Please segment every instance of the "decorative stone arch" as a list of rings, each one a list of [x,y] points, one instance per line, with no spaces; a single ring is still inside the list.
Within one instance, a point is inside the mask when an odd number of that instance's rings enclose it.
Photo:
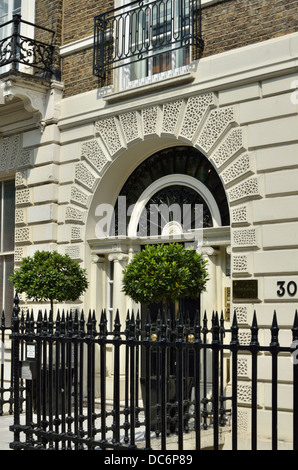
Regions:
[[[70,203],[65,212],[65,222],[71,225],[71,251],[83,249],[81,242],[93,236],[85,233],[90,224],[96,193],[105,175],[110,174],[116,162],[127,157],[130,151],[149,144],[153,146],[160,140],[160,148],[184,144],[195,147],[209,159],[216,169],[224,185],[230,207],[231,224],[234,228],[232,236],[232,248],[255,247],[257,242],[256,229],[247,227],[249,223],[249,200],[262,197],[262,181],[256,173],[254,152],[248,152],[246,138],[246,127],[240,126],[238,120],[238,106],[220,106],[215,93],[210,92],[187,98],[141,108],[101,118],[95,122],[94,138],[80,143],[80,161],[74,166],[74,183],[71,188]],[[234,254],[232,269],[240,275],[249,273],[249,258],[247,254]],[[133,171],[138,164],[150,154],[140,152],[139,161],[130,162],[129,172]],[[99,201],[115,204],[111,201]],[[82,258],[77,252],[76,256]]]

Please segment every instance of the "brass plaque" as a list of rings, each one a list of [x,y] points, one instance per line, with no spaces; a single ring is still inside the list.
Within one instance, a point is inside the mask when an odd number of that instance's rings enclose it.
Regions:
[[[228,321],[230,320],[230,300],[231,302],[230,293],[230,287],[226,287],[225,290],[225,320]]]
[[[258,281],[256,280],[234,280],[233,283],[233,300],[258,300]]]

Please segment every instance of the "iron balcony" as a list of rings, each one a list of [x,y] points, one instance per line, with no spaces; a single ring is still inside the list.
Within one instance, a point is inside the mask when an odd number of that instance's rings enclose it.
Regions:
[[[105,78],[107,73],[113,69],[161,55],[166,51],[173,51],[185,48],[191,48],[191,55],[193,59],[198,57],[203,48],[203,43],[201,31],[201,0],[138,0],[96,16],[94,20],[94,43],[93,74],[101,78]]]
[[[21,72],[49,80],[54,76],[56,80],[60,80],[60,71],[55,65],[55,32],[47,28],[42,27],[26,21],[22,20],[21,15],[14,15],[12,20],[5,23],[0,26],[0,74],[8,72]],[[22,26],[26,26],[34,30],[34,38],[25,36],[22,32]],[[30,67],[27,69],[19,65],[21,65]]]

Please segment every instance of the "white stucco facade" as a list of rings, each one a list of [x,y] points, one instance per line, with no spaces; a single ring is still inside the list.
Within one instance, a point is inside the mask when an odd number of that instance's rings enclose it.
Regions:
[[[133,237],[100,239],[96,236],[97,208],[99,204],[114,204],[124,183],[141,162],[160,150],[181,145],[195,148],[208,158],[217,171],[226,193],[230,212],[230,226],[221,226],[220,220],[212,227],[204,231],[201,252],[209,261],[210,282],[202,300],[202,308],[210,312],[228,309],[225,294],[235,280],[256,280],[258,285],[257,299],[231,299],[230,312],[236,311],[242,341],[249,341],[252,316],[256,309],[260,330],[260,340],[270,342],[270,327],[275,309],[280,329],[280,343],[290,344],[295,310],[298,304],[298,33],[278,38],[203,59],[194,63],[187,73],[125,91],[115,91],[111,86],[62,99],[63,85],[53,81],[50,87],[6,79],[2,85],[5,103],[23,102],[22,119],[3,125],[7,135],[1,139],[2,156],[0,175],[4,179],[16,175],[16,193],[15,263],[38,250],[56,250],[77,260],[87,269],[90,285],[87,293],[76,305],[101,311],[107,304],[112,281],[112,309],[119,308],[124,322],[127,309],[133,306],[121,291],[122,269],[145,241]],[[279,432],[281,440],[291,441],[289,422],[292,404],[289,393],[291,362],[289,357],[280,357]],[[249,357],[244,356],[239,363],[239,427],[244,434],[249,431],[250,423],[248,403],[251,395]],[[259,417],[265,439],[270,406],[270,378],[269,357],[261,356],[259,364]],[[110,263],[114,263],[113,280],[109,275]],[[230,256],[230,274],[225,268]]]

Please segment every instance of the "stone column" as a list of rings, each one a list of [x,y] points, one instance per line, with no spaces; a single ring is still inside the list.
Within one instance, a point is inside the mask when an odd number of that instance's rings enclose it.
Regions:
[[[126,299],[125,295],[122,291],[122,272],[128,260],[128,255],[123,253],[112,253],[108,255],[108,260],[114,262],[114,269],[113,292],[113,307],[114,319],[118,308],[119,312],[121,328],[121,331],[124,331],[125,327],[126,317],[127,313],[126,308]],[[121,354],[120,350],[120,395],[122,400],[124,398],[125,370],[125,354]],[[112,398],[112,389],[113,391],[112,382],[113,378],[112,376],[110,383],[107,379],[107,398]],[[112,359],[111,368],[111,375],[113,376],[113,366],[114,362]]]
[[[90,305],[92,309],[95,309],[97,317],[97,321],[100,321],[101,309],[105,307],[101,304],[105,298],[105,280],[104,273],[103,268],[104,270],[105,257],[103,256],[93,255],[91,261],[92,261],[91,266],[91,273],[92,287],[90,297]]]
[[[212,247],[202,247],[199,252],[208,262],[207,267],[209,280],[206,286],[206,291],[202,293],[201,305],[202,317],[205,311],[206,311],[208,319],[212,317],[212,312],[217,310],[221,307],[218,304],[218,291],[217,286],[218,282],[217,275],[217,256],[220,252]]]
[[[113,306],[114,316],[116,313],[117,309],[119,309],[120,321],[123,328],[125,325],[125,321],[127,312],[126,311],[126,299],[125,295],[122,291],[122,272],[125,267],[126,263],[128,259],[128,255],[123,253],[112,253],[108,255],[108,260],[114,262],[114,269],[113,292]]]

